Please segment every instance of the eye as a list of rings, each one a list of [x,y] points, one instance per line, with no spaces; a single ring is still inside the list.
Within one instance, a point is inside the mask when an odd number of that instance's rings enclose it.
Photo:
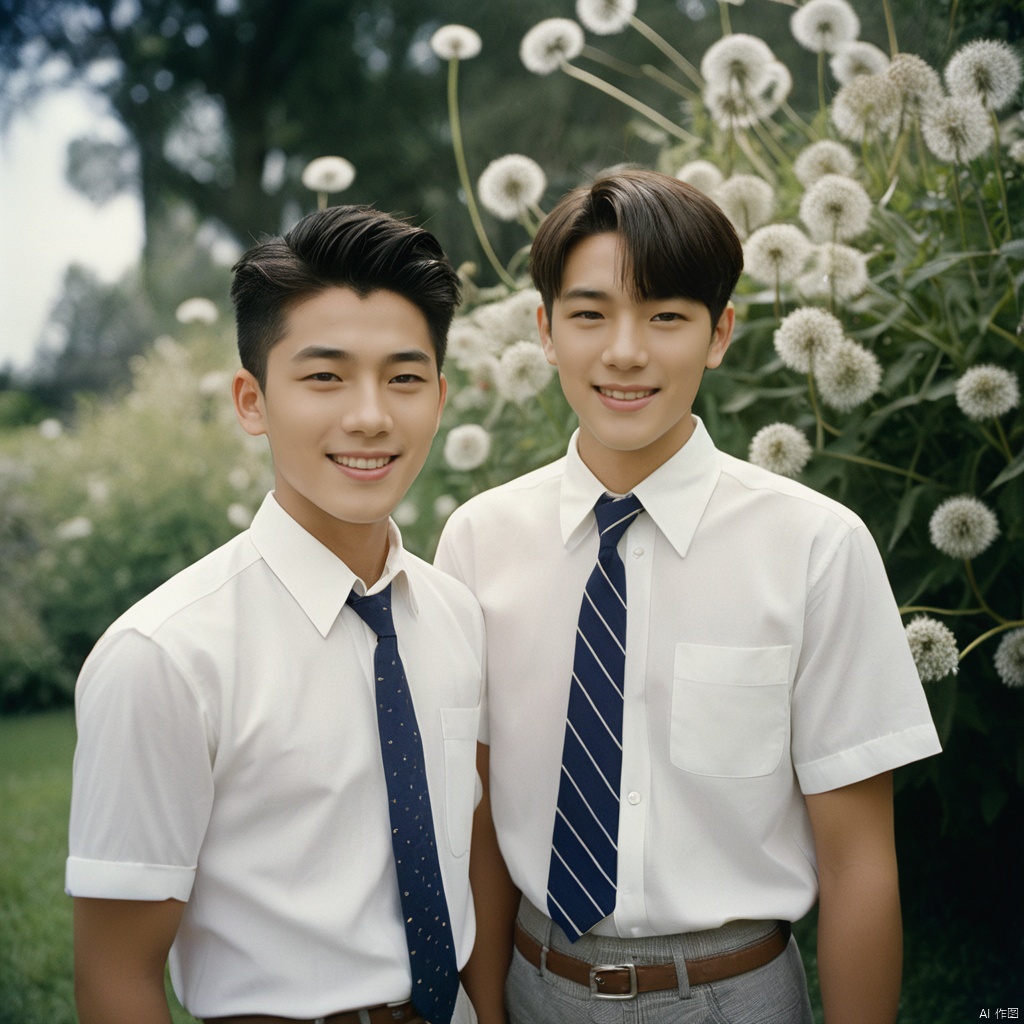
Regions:
[[[341,378],[335,373],[328,371],[319,371],[321,372],[314,373],[303,379],[319,382],[327,382],[340,381]]]
[[[579,310],[570,314],[570,318],[574,319],[593,320],[598,320],[602,318],[602,314],[595,310]]]
[[[683,314],[673,311],[665,311],[659,313],[652,317],[652,320],[658,322],[664,322],[683,321],[687,319]]]
[[[402,384],[410,384],[421,383],[425,381],[425,378],[415,373],[405,373],[397,375],[391,379],[391,383]]]

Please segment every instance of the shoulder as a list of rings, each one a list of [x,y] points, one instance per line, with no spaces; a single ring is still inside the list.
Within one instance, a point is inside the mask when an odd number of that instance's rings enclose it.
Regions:
[[[505,483],[480,493],[469,499],[453,512],[446,526],[445,532],[462,530],[469,523],[483,527],[491,523],[505,530],[513,520],[527,520],[540,511],[557,504],[566,462],[565,457]]]

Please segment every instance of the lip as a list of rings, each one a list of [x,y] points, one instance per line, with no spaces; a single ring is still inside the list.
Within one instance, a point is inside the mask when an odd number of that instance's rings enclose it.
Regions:
[[[593,389],[602,403],[608,408],[618,411],[638,411],[646,407],[656,395],[659,389],[634,385],[624,385],[611,384],[607,385],[594,385]]]
[[[399,456],[394,453],[359,452],[361,453],[331,453],[326,456],[338,470],[352,479],[367,482],[383,479],[391,472]]]

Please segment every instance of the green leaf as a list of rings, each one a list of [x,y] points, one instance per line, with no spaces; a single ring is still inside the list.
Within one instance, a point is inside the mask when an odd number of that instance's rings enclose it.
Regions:
[[[893,530],[888,543],[888,551],[893,551],[899,539],[907,528],[912,520],[915,506],[925,487],[919,485],[908,490],[901,499],[897,507],[893,525]]]
[[[925,281],[942,274],[959,263],[971,258],[983,257],[988,254],[977,252],[963,252],[944,255],[925,264],[916,271],[906,280],[904,287],[908,290],[912,290]]]
[[[1024,472],[1024,450],[1022,450],[1014,459],[996,478],[985,491],[986,494],[1015,478]]]

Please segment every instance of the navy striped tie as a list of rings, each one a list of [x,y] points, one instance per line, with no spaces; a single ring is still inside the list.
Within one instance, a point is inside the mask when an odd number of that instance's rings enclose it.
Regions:
[[[377,594],[363,597],[350,593],[348,603],[378,637],[374,655],[374,667],[378,728],[387,789],[393,851],[412,976],[412,1004],[430,1024],[450,1024],[459,988],[459,977],[448,910],[438,858],[424,758],[414,707],[400,656],[391,608],[391,584]]]
[[[547,897],[549,913],[573,942],[614,910],[616,895],[618,829],[626,634],[626,572],[615,548],[626,529],[643,510],[640,500],[631,494],[615,500],[604,494],[595,507],[600,539],[599,558],[585,588],[578,624],[549,872]]]

